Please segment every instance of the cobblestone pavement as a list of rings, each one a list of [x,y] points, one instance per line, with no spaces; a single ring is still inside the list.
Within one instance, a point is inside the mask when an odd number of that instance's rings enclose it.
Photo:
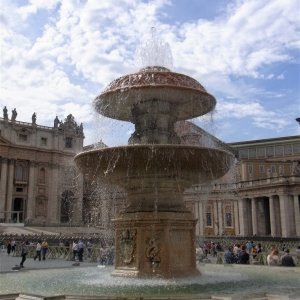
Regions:
[[[35,260],[35,262],[33,258],[27,258],[24,264],[24,269],[22,270],[42,269],[53,268],[61,268],[72,267],[73,261],[69,261],[62,259],[46,259],[45,261],[41,261]],[[3,272],[10,272],[15,265],[19,265],[21,261],[21,257],[18,257],[10,255],[3,251],[1,251],[0,254],[0,273]],[[94,263],[87,262],[82,262],[81,261],[80,266],[97,266],[97,263],[93,262]]]

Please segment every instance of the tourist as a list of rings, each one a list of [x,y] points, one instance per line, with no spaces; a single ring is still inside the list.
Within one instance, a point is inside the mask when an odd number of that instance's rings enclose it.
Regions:
[[[258,243],[256,247],[256,253],[261,253],[262,251],[262,247],[261,243]]]
[[[39,242],[36,244],[36,253],[34,257],[34,261],[35,260],[38,258],[40,262],[41,260],[41,252],[42,246],[41,241],[37,241]]]
[[[288,248],[287,250],[286,248],[285,253],[281,258],[281,265],[284,266],[291,267],[295,267],[296,265],[294,261],[292,255],[291,257],[290,252]]]
[[[78,256],[79,262],[82,262],[83,260],[83,254],[85,245],[84,244],[80,239],[77,246],[78,246]]]
[[[236,258],[233,252],[233,248],[230,246],[226,252],[225,251],[224,258],[224,262],[227,264],[232,264],[236,262]]]
[[[41,247],[42,257],[43,261],[46,260],[46,256],[48,249],[48,243],[45,239],[42,243]]]
[[[240,248],[240,244],[234,244],[233,251],[234,254],[237,259],[238,257],[238,255],[241,250]]]
[[[7,248],[7,254],[10,255],[11,251],[11,243],[12,242],[8,241]]]
[[[28,254],[27,244],[26,242],[22,242],[21,251],[21,255],[22,259],[20,263],[20,267],[23,268],[24,268],[24,263],[26,260],[27,252]]]
[[[15,252],[16,246],[16,241],[13,239],[11,242],[11,251],[14,255]]]
[[[298,246],[298,248],[296,250],[296,254],[299,255],[300,255],[300,246]]]
[[[270,266],[278,266],[280,263],[279,253],[278,249],[273,249],[275,250],[272,250],[270,254],[267,257],[267,264]]]
[[[77,241],[74,241],[72,247],[73,255],[73,259],[71,260],[75,261],[76,259],[77,254],[78,256],[78,246]]]
[[[247,253],[246,248],[246,246],[244,245],[242,245],[241,250],[238,254],[238,263],[241,264],[249,264],[249,253]]]
[[[251,241],[247,241],[246,246],[246,251],[250,254],[251,254],[253,246],[253,242]]]

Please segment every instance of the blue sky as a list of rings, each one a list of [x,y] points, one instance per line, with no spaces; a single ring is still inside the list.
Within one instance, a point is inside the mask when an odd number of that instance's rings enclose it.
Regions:
[[[56,114],[61,119],[72,113],[78,123],[83,122],[86,136],[85,145],[102,139],[108,145],[126,144],[133,130],[133,125],[98,116],[94,113],[91,105],[94,98],[114,79],[128,73],[136,72],[140,67],[136,61],[136,49],[151,35],[151,27],[155,27],[157,35],[171,46],[173,60],[172,70],[194,77],[217,99],[216,109],[212,114],[192,120],[225,142],[270,138],[300,134],[300,127],[295,120],[300,114],[300,2],[296,0],[274,0],[270,1],[252,0],[213,0],[158,0],[150,1],[128,0],[63,0],[37,0],[25,1],[1,0],[0,24],[1,42],[1,72],[0,101],[1,107],[7,106],[10,112],[15,107],[18,112],[18,120],[30,122],[32,113],[36,111],[38,124],[52,126]]]

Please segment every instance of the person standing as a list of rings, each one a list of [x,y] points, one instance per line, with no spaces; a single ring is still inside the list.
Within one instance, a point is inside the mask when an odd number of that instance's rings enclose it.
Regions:
[[[42,254],[42,259],[45,260],[46,260],[46,256],[48,249],[48,243],[45,239],[42,243],[41,247],[43,248],[41,248]]]
[[[280,263],[279,253],[278,249],[274,249],[267,257],[267,264],[270,266],[278,266]]]
[[[36,244],[36,256],[35,254],[34,259],[35,261],[38,257],[39,261],[41,261],[41,252],[42,246],[41,241],[37,241],[39,242]]]
[[[22,259],[20,263],[20,267],[23,268],[24,268],[24,263],[26,260],[26,258],[28,251],[26,242],[22,242],[21,251],[21,255]]]
[[[227,264],[232,264],[236,262],[235,256],[233,252],[233,248],[230,246],[226,252],[225,251],[224,258],[224,262]]]
[[[84,247],[85,247],[84,243],[80,240],[78,244],[78,256],[79,262],[82,262],[83,261],[83,257]]]
[[[11,251],[14,255],[16,246],[16,241],[13,239],[11,243]]]
[[[238,255],[238,263],[241,264],[249,264],[249,253],[247,253],[246,248],[246,246],[244,245],[242,245],[241,250]]]
[[[296,265],[294,261],[292,255],[291,257],[290,252],[288,248],[287,250],[286,248],[285,253],[281,258],[281,265],[284,266],[291,267],[295,267]]]
[[[8,241],[7,248],[7,254],[10,255],[11,251],[11,247],[12,249],[11,244],[11,243],[12,242]]]
[[[78,243],[75,241],[73,241],[72,249],[73,253],[73,259],[71,260],[76,261],[76,257],[78,254]]]

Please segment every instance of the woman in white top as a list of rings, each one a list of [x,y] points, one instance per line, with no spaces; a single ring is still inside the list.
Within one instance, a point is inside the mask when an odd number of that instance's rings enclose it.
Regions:
[[[279,253],[277,249],[273,250],[267,257],[267,264],[270,266],[278,266],[280,264],[280,260]]]

